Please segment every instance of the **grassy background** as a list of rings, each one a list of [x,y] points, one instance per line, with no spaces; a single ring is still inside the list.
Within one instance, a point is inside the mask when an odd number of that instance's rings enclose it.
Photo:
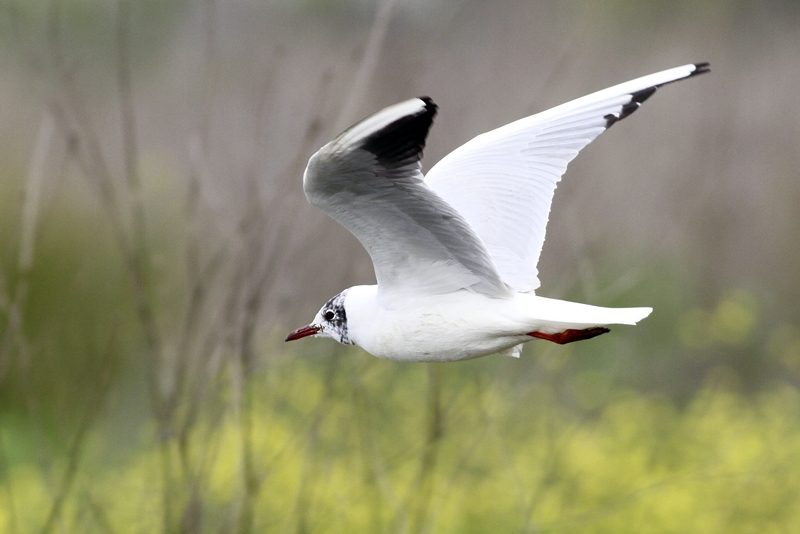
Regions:
[[[792,2],[507,2],[324,1],[259,3],[29,1],[5,0],[0,8],[0,251],[0,532],[759,532],[793,532],[800,529],[800,341],[797,143],[799,137],[797,4]],[[283,345],[285,332],[307,321],[324,301],[347,285],[371,281],[371,265],[357,242],[306,204],[299,184],[306,158],[340,129],[373,110],[415,94],[431,94],[442,107],[426,153],[428,164],[481,131],[613,83],[673,65],[710,60],[713,73],[660,91],[641,111],[607,133],[575,161],[557,192],[540,269],[543,295],[613,306],[650,305],[655,313],[637,328],[617,327],[607,336],[564,347],[533,341],[519,360],[495,356],[457,364],[425,365],[388,362],[320,339]]]
[[[604,373],[568,370],[575,356],[556,349],[528,364],[493,357],[460,365],[399,365],[376,360],[352,349],[329,355],[276,357],[250,377],[245,411],[204,409],[185,439],[169,436],[158,439],[157,428],[128,405],[96,418],[85,435],[73,437],[69,452],[42,445],[48,430],[32,436],[30,427],[6,417],[3,426],[4,477],[0,502],[0,524],[5,532],[40,532],[56,503],[60,506],[55,529],[73,532],[154,532],[164,529],[165,507],[169,508],[170,530],[200,532],[238,531],[243,528],[258,532],[790,532],[800,524],[797,459],[800,452],[799,394],[788,385],[746,396],[738,392],[732,373],[720,369],[686,402],[612,386]],[[164,481],[165,453],[172,476]]]

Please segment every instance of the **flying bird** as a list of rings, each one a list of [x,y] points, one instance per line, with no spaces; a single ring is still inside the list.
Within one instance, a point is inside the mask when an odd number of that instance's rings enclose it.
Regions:
[[[662,85],[710,71],[708,63],[696,63],[662,71],[602,90],[479,135],[443,158],[423,177],[420,160],[437,107],[429,97],[413,98],[384,109],[349,128],[310,157],[302,182],[308,200],[350,231],[366,249],[372,260],[378,285],[363,285],[347,288],[324,304],[311,323],[289,333],[286,342],[309,336],[330,337],[343,344],[357,345],[379,358],[404,361],[450,361],[470,359],[496,353],[519,357],[523,343],[538,338],[561,344],[592,338],[608,332],[607,324],[634,324],[651,314],[652,307],[606,308],[536,296],[535,291],[540,286],[537,268],[554,191],[571,160],[579,151],[612,125],[630,115]]]

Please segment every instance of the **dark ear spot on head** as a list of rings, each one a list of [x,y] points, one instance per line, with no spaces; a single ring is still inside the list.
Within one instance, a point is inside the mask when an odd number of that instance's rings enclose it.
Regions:
[[[345,298],[348,290],[346,289],[328,301],[322,308],[322,318],[330,324],[334,332],[338,333],[340,337],[339,341],[344,344],[353,344],[348,335],[347,315],[344,305]]]

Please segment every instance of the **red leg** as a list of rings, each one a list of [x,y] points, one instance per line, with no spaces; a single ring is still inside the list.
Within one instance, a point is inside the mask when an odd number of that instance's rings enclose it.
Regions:
[[[589,339],[600,335],[609,332],[609,328],[599,327],[590,328],[582,330],[574,329],[568,329],[560,333],[551,334],[547,334],[539,332],[532,332],[525,334],[535,338],[547,340],[562,345],[567,343]]]

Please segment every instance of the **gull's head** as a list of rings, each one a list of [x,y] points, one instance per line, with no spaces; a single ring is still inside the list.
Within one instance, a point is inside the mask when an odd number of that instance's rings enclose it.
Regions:
[[[343,344],[353,344],[348,335],[348,329],[347,316],[345,308],[345,298],[348,290],[345,290],[332,298],[319,310],[311,324],[302,327],[295,330],[288,335],[285,341],[291,341],[305,337],[311,336],[324,337],[329,337]]]

